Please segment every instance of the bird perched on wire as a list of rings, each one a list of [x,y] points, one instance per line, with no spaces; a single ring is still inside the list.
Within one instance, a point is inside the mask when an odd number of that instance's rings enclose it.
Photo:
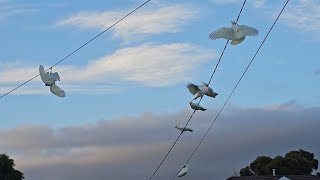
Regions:
[[[254,28],[244,25],[239,26],[239,25],[235,23],[237,22],[231,21],[232,25],[231,27],[223,27],[217,30],[212,32],[209,36],[209,38],[213,40],[221,38],[225,39],[230,40],[232,45],[236,45],[240,43],[244,40],[246,36],[255,36],[259,34],[258,30]]]
[[[65,97],[65,91],[58,87],[55,83],[56,81],[60,81],[60,78],[57,72],[51,73],[52,69],[51,68],[50,72],[45,72],[44,68],[41,64],[39,67],[39,71],[41,79],[45,84],[46,86],[50,86],[50,91],[54,94],[60,97]]]
[[[198,103],[195,103],[191,102],[189,103],[191,108],[195,110],[197,110],[206,111],[207,109],[202,107],[201,105],[200,107],[200,103],[198,106]]]
[[[219,93],[214,92],[210,86],[206,83],[202,82],[204,84],[202,85],[196,85],[192,83],[187,84],[187,88],[188,88],[190,93],[194,95],[192,100],[191,102],[196,99],[203,96],[203,95],[207,95],[207,96],[215,98],[218,94]]]
[[[189,167],[188,164],[185,164],[181,170],[177,175],[177,177],[182,177],[186,175],[188,171]]]
[[[187,131],[192,132],[193,132],[193,129],[186,127],[181,127],[177,125],[176,124],[175,128],[183,132]]]

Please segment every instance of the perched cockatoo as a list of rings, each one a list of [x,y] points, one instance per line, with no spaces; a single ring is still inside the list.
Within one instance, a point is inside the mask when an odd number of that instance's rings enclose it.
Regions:
[[[215,97],[219,94],[215,92],[212,90],[213,89],[209,87],[207,83],[203,83],[203,85],[195,85],[191,83],[190,83],[188,84],[187,85],[188,90],[189,88],[190,94],[191,92],[194,96],[193,95],[193,100],[194,100],[198,98],[204,96],[202,95],[207,95],[207,96],[215,98]]]
[[[177,125],[176,124],[175,128],[183,132],[187,131],[192,132],[193,132],[193,129],[185,127],[186,128],[182,127],[181,127]]]
[[[186,175],[188,171],[189,166],[187,165],[189,164],[185,164],[182,169],[177,175],[177,177],[182,177]]]
[[[192,109],[197,110],[205,111],[208,109],[206,109],[201,106],[200,107],[200,103],[198,106],[198,103],[195,103],[191,102],[189,103]]]
[[[45,72],[44,67],[41,65],[40,64],[39,70],[40,76],[42,80],[45,84],[46,86],[50,86],[50,91],[54,94],[60,97],[65,97],[65,91],[64,91],[55,84],[56,81],[60,81],[60,78],[57,72],[54,73],[50,72]]]
[[[235,23],[237,22],[231,21],[232,25],[231,27],[223,27],[213,32],[209,35],[209,38],[214,40],[216,39],[223,38],[229,40],[231,40],[231,44],[234,45],[236,45],[240,43],[244,40],[246,36],[255,36],[259,34],[258,30],[254,28],[244,25],[239,26],[239,25]]]
[[[58,80],[59,82],[60,80],[60,78],[57,72],[54,73],[50,72],[45,72],[44,67],[41,65],[40,64],[39,70],[40,76],[42,80],[45,84],[46,86],[50,86],[56,83],[54,82]]]

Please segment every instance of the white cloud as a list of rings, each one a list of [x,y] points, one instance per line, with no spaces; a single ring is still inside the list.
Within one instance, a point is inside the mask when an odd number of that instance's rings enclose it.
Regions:
[[[316,0],[298,0],[300,1],[296,2],[295,1],[290,4],[288,4],[288,6],[284,13],[282,14],[281,18],[281,22],[291,27],[293,27],[303,31],[320,31],[320,2]]]
[[[61,79],[61,87],[68,91],[87,92],[91,92],[106,93],[114,92],[111,86],[105,89],[101,88],[101,84],[113,84],[115,88],[123,86],[126,87],[134,85],[152,86],[154,87],[167,86],[190,80],[194,71],[203,63],[217,57],[217,53],[209,49],[204,49],[195,45],[186,43],[175,43],[162,45],[148,44],[144,44],[139,46],[120,49],[110,55],[107,55],[98,59],[92,60],[86,65],[82,66],[58,66],[52,70],[59,72]],[[0,73],[0,81],[3,85],[0,88],[0,92],[4,93],[6,89],[14,83],[23,82],[38,74],[38,65],[36,66],[22,66],[4,69]],[[28,93],[30,89],[25,89],[24,93]],[[38,81],[40,86],[40,78],[38,77]],[[38,87],[36,91],[39,92]]]
[[[238,4],[243,3],[243,0],[211,0],[211,2],[221,5],[223,5]],[[260,8],[264,7],[264,6],[266,2],[266,0],[250,0],[252,1],[248,1],[246,2],[252,5],[252,6],[256,8]]]
[[[121,38],[126,41],[141,39],[147,35],[154,35],[167,32],[176,32],[181,30],[181,27],[189,21],[195,19],[198,13],[197,8],[183,5],[168,5],[164,7],[159,7],[147,9],[142,9],[134,13],[128,17],[116,26],[111,29],[111,30],[116,37]],[[55,23],[55,26],[59,27],[62,26],[74,26],[82,28],[105,29],[129,12],[127,11],[106,11],[102,12],[81,12],[77,14]]]

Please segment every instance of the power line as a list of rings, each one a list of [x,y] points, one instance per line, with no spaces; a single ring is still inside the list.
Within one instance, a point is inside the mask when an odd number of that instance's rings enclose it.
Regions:
[[[69,57],[87,45],[100,36],[116,25],[123,20],[139,9],[145,5],[152,0],[147,0],[139,6],[133,10],[131,11],[123,17],[104,30],[98,34],[82,45],[73,51],[56,63],[46,70],[44,71],[47,71],[52,68],[56,66],[67,59]],[[23,86],[39,76],[41,74],[38,74],[25,82],[19,85],[13,89],[6,93],[0,96],[0,100],[1,99],[6,96]]]
[[[225,102],[219,111],[211,124],[202,138],[199,143],[194,150],[186,162],[186,164],[189,163],[189,162],[194,155],[205,138],[211,129],[218,118],[228,102],[231,97],[237,88],[239,84],[243,78],[249,68],[263,45],[270,33],[276,23],[287,5],[290,0],[287,0],[285,4],[274,22],[263,40],[252,58],[250,62],[247,66],[245,70],[238,81],[233,89]],[[176,176],[177,175],[173,176],[171,180],[173,180]]]
[[[177,142],[180,138],[183,132],[182,130],[181,132],[176,139],[166,154],[157,167],[149,179],[150,180],[153,178],[168,156]],[[210,84],[213,77],[218,67],[224,53],[228,44],[229,40],[228,40],[225,45],[217,63],[211,76],[209,80],[208,85]],[[237,23],[239,19],[242,12],[244,6],[246,2],[246,0],[244,0],[244,1],[241,8],[237,18],[236,21]],[[197,110],[194,110],[184,127],[185,129],[191,120],[196,111]],[[197,104],[198,107],[200,103],[203,97],[204,96],[202,96]]]

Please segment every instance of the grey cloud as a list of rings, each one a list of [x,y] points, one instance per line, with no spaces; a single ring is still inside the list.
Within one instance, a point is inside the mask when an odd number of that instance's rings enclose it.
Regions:
[[[13,129],[0,130],[0,148],[10,155],[16,160],[17,168],[24,172],[27,179],[38,180],[58,180],[111,179],[123,180],[128,179],[148,179],[159,163],[179,133],[174,127],[178,120],[186,120],[191,113],[189,109],[174,114],[156,115],[148,112],[137,117],[127,117],[111,120],[102,120],[92,124],[54,129],[44,126],[24,126]],[[229,106],[222,114],[190,163],[190,172],[184,179],[188,180],[201,178],[206,179],[224,179],[233,174],[234,169],[238,170],[252,161],[257,155],[265,155],[274,156],[278,154],[284,155],[288,151],[301,148],[313,152],[319,160],[320,156],[320,142],[315,138],[320,137],[319,124],[320,107],[309,108],[301,107],[292,101],[281,105],[275,105],[270,108],[261,107],[257,108],[242,108]],[[200,113],[196,113],[189,126],[196,130],[192,133],[185,133],[181,138],[157,174],[155,179],[169,179],[179,170],[201,138],[216,114],[217,110],[210,110]]]

